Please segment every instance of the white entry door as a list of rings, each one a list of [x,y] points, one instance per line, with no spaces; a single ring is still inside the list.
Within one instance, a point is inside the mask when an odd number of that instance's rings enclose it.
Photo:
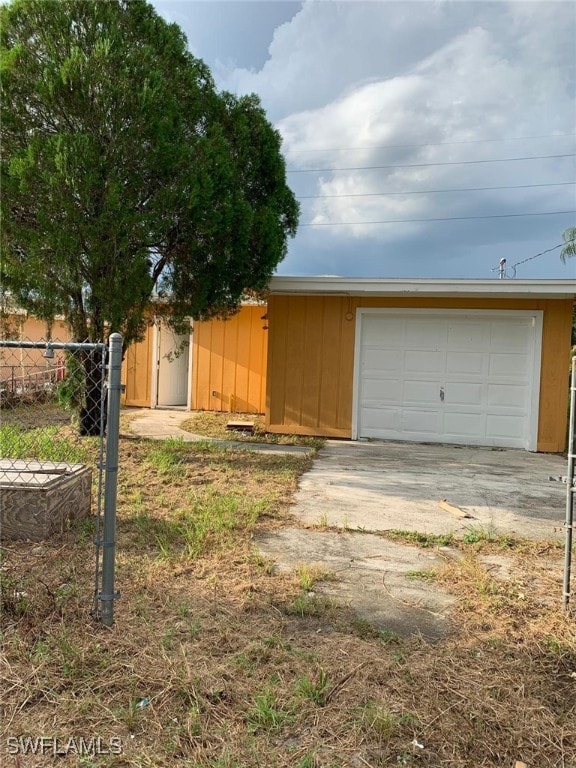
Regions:
[[[177,334],[164,322],[160,321],[157,324],[157,405],[165,407],[172,406],[186,406],[188,395],[189,363],[189,336]]]
[[[536,450],[538,421],[538,406],[542,317],[540,312],[504,311],[493,312],[454,310],[383,310],[359,309],[357,319],[355,379],[354,437],[508,447]]]

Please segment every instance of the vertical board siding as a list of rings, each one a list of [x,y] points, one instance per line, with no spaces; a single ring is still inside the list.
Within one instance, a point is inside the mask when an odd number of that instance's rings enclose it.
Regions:
[[[2,340],[34,341],[46,341],[49,336],[52,341],[66,342],[71,340],[71,335],[68,327],[63,321],[55,320],[49,333],[45,322],[26,314],[15,314],[8,315],[2,326]],[[35,368],[40,370],[53,368],[57,364],[64,362],[66,354],[61,350],[56,350],[54,358],[50,359],[44,358],[44,349],[2,348],[0,352],[0,379],[9,379],[14,371],[15,377],[24,376]]]
[[[153,345],[152,341],[153,329],[150,325],[146,330],[146,334],[143,340],[129,346],[126,350],[122,368],[122,382],[125,386],[125,392],[123,396],[123,404],[127,406],[142,407],[151,407],[151,382],[153,358]]]
[[[350,433],[351,413],[353,356],[344,353],[348,348],[353,349],[354,323],[346,318],[350,299],[339,297],[274,296],[269,303],[270,338],[269,343],[267,424],[272,430],[296,431],[302,434],[321,434],[345,436]]]
[[[539,412],[538,451],[559,452],[565,449],[566,441],[569,388],[569,353],[571,341],[572,319],[572,307],[570,302],[549,301],[544,314],[542,346],[542,361]]]
[[[565,448],[568,392],[567,378],[573,303],[572,299],[418,298],[402,298],[272,295],[269,300],[269,333],[267,387],[267,427],[270,431],[309,435],[350,437],[352,420],[353,372],[356,309],[360,307],[387,308],[419,308],[493,310],[543,310],[543,327],[538,442],[538,451],[559,452]]]
[[[194,323],[193,344],[193,389],[192,408],[199,410],[209,410],[244,413],[263,413],[265,409],[265,377],[267,353],[267,332],[264,328],[267,322],[261,318],[267,311],[265,306],[243,306],[237,314],[227,320],[214,320]]]

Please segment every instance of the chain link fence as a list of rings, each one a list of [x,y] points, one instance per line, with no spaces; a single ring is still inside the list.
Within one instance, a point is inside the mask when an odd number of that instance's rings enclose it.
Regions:
[[[115,537],[115,523],[119,428],[120,377],[122,342],[120,334],[112,334],[109,345],[51,340],[0,340],[0,534],[3,543],[11,541],[40,541],[62,533],[82,518],[96,517],[93,612],[105,625],[113,623]]]

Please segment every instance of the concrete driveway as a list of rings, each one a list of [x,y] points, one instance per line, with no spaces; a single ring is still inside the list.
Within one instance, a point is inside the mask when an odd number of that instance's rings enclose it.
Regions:
[[[420,634],[431,641],[441,638],[450,628],[450,610],[456,599],[437,584],[413,577],[445,564],[447,558],[462,556],[458,549],[448,547],[421,549],[395,542],[377,534],[390,529],[461,536],[477,531],[480,535],[507,535],[546,540],[563,538],[566,485],[559,480],[566,471],[563,457],[509,450],[400,443],[327,441],[310,470],[301,480],[294,504],[295,527],[260,534],[256,540],[263,553],[276,561],[279,570],[291,572],[303,563],[316,565],[336,575],[337,580],[318,585],[316,590],[350,606],[358,616],[378,628],[403,635]],[[501,567],[506,573],[506,556],[487,558],[487,568]]]
[[[494,534],[509,534],[531,539],[551,539],[564,537],[563,523],[565,511],[566,485],[556,479],[566,474],[566,462],[561,456],[529,453],[524,451],[409,443],[328,441],[311,470],[301,481],[294,512],[303,523],[373,531],[396,529],[436,534],[453,533],[461,535],[472,527],[481,527]],[[438,505],[442,499],[468,513],[469,518],[461,518]]]

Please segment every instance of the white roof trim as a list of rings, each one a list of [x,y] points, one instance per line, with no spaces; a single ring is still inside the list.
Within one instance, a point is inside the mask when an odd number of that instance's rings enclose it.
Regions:
[[[495,297],[509,296],[519,298],[570,298],[576,296],[576,280],[557,279],[549,280],[504,279],[397,279],[326,277],[321,276],[307,277],[302,276],[288,277],[277,276],[270,279],[269,290],[272,295],[285,294],[308,295],[315,294],[330,295],[406,297],[415,295],[445,297],[460,296]]]

